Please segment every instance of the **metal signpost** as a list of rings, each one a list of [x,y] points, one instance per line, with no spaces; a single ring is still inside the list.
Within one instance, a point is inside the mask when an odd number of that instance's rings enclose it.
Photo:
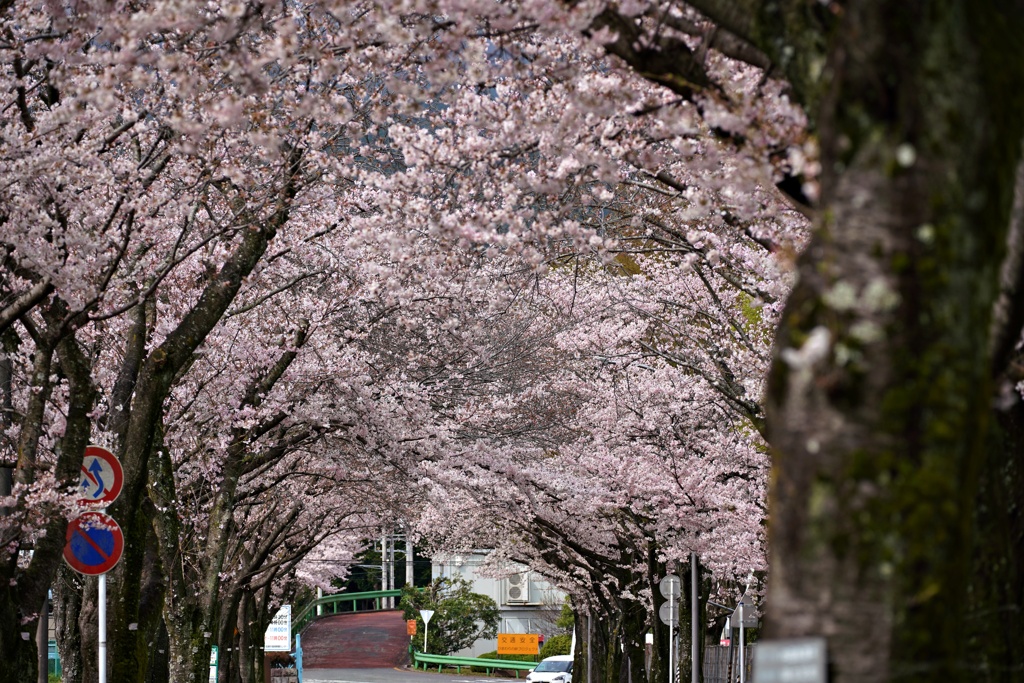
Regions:
[[[419,611],[421,616],[423,619],[425,627],[424,630],[424,642],[423,651],[425,655],[427,652],[427,643],[428,625],[431,618],[434,614],[434,610],[424,610]]]
[[[295,636],[295,651],[291,653],[295,661],[297,674],[297,683],[303,683],[303,653],[301,645],[301,635],[297,633]]]
[[[696,553],[691,552],[691,663],[691,683],[698,683],[699,667],[696,665],[699,661],[699,643],[698,600],[697,559]]]
[[[678,611],[675,601],[679,598],[681,581],[677,575],[670,574],[663,577],[659,584],[659,589],[663,597],[667,598],[668,602],[662,605],[659,614],[661,620],[669,626],[669,660],[668,683],[674,683],[676,670],[674,644],[675,639],[674,628],[676,624]]]
[[[757,618],[752,600],[745,593],[740,596],[736,609],[733,613],[733,625],[738,623],[739,633],[739,652],[740,674],[740,683],[745,683],[745,628],[750,628],[757,627],[759,622]]]
[[[86,449],[81,469],[82,477],[80,485],[81,495],[77,502],[83,506],[101,509],[84,513],[70,522],[66,535],[66,543],[63,554],[65,559],[72,568],[85,575],[98,577],[98,683],[106,683],[107,652],[106,637],[106,573],[120,560],[124,547],[123,534],[118,524],[104,512],[105,507],[116,500],[122,490],[124,480],[122,467],[116,457],[107,449],[90,444]]]

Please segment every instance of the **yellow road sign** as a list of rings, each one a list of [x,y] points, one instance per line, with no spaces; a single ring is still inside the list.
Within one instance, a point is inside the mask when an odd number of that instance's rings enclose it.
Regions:
[[[504,654],[518,654],[535,655],[539,653],[539,634],[498,634],[498,643],[497,652],[499,655]]]

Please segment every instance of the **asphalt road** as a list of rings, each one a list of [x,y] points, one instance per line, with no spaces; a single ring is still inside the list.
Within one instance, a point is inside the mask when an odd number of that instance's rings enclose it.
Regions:
[[[462,675],[440,674],[433,672],[402,668],[376,668],[372,669],[304,669],[303,683],[504,683],[517,680],[468,674]]]

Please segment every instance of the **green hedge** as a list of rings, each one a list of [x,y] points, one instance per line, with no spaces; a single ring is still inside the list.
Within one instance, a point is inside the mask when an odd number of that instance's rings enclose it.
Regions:
[[[556,635],[548,638],[545,642],[540,651],[539,657],[542,659],[553,656],[560,655],[568,655],[570,651],[572,639],[570,635]]]

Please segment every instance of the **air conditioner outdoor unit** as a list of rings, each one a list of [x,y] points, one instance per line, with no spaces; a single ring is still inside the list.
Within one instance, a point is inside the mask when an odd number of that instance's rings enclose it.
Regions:
[[[509,576],[506,580],[506,604],[523,604],[528,602],[529,594],[529,572],[517,574]]]

